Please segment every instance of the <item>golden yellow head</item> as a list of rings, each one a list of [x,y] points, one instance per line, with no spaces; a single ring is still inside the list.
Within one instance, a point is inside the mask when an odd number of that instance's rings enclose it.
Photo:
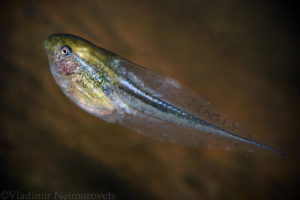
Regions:
[[[109,87],[113,87],[111,81],[114,74],[109,68],[109,62],[113,55],[113,54],[83,39],[73,35],[65,34],[55,34],[48,37],[43,43],[43,47],[46,49],[50,65],[51,72],[57,83],[65,94],[81,107],[93,114],[98,116],[112,112],[113,108],[107,93]]]
[[[43,43],[43,46],[48,52],[49,53],[53,54],[57,52],[61,47],[65,45],[69,46],[72,50],[72,52],[78,55],[86,54],[90,53],[93,54],[93,52],[94,48],[98,48],[95,45],[88,41],[76,36],[69,34],[52,34],[54,35],[50,35]]]

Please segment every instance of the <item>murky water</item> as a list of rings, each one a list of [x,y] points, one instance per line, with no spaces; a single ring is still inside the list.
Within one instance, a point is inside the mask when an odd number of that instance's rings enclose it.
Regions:
[[[1,86],[0,110],[1,122],[0,146],[1,172],[1,191],[20,191],[21,195],[31,191],[39,194],[61,192],[65,194],[113,194],[112,198],[121,199],[283,199],[300,197],[296,187],[299,182],[299,152],[298,148],[299,134],[299,85],[297,68],[299,64],[299,25],[297,21],[297,5],[261,2],[221,1],[212,3],[197,1],[99,1],[85,0],[79,1],[13,1],[1,2],[0,12],[1,22],[0,74]],[[191,148],[160,142],[138,134],[121,126],[107,123],[81,110],[62,94],[51,75],[46,54],[42,48],[42,41],[51,33],[71,33],[85,38],[138,64],[176,79],[216,105],[218,109],[251,131],[259,140],[288,153],[287,158],[271,154],[251,153],[240,151],[226,151]]]

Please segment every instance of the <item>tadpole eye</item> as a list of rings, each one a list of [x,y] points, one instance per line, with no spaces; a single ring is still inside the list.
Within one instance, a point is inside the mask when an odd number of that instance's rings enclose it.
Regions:
[[[70,47],[67,45],[63,45],[61,48],[61,54],[64,55],[68,55],[72,53],[72,51],[71,47]]]

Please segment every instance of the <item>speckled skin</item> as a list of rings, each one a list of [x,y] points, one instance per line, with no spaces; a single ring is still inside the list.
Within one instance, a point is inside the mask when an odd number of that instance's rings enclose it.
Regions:
[[[115,108],[112,103],[110,98],[108,96],[109,88],[118,81],[118,76],[110,69],[108,64],[113,55],[105,50],[98,47],[87,41],[72,35],[62,34],[50,35],[47,40],[44,41],[43,45],[47,50],[49,60],[52,73],[57,83],[61,87],[65,94],[81,107],[91,113],[97,115],[107,114],[112,113]],[[66,45],[72,49],[72,53],[69,55],[62,55],[60,47]]]
[[[176,81],[160,75],[155,74],[132,63],[83,39],[73,35],[63,34],[56,34],[50,36],[44,41],[43,45],[47,52],[52,73],[56,81],[66,95],[82,108],[90,113],[107,121],[122,124],[139,132],[157,139],[193,146],[204,145],[209,146],[218,139],[220,144],[232,146],[236,145],[235,142],[246,144],[275,152],[280,153],[272,148],[237,135],[199,117],[183,109],[185,105],[173,104],[174,97],[168,98],[164,97],[169,91],[182,92],[185,96],[179,97],[189,99],[192,92],[184,88]],[[148,75],[153,81],[160,82],[156,88],[166,84],[165,91],[159,95],[155,94],[156,87],[150,87],[151,83],[147,85],[146,82],[139,79],[145,79]],[[207,106],[210,110],[214,110],[208,106],[210,103],[195,97]],[[174,132],[178,128],[184,127],[184,131]],[[145,128],[145,124],[150,124],[149,128]],[[159,121],[164,121],[168,124],[165,125]],[[210,138],[211,135],[218,136],[215,138]],[[202,134],[201,132],[209,133],[209,135]],[[175,127],[168,129],[166,126]],[[139,72],[141,77],[138,77]]]

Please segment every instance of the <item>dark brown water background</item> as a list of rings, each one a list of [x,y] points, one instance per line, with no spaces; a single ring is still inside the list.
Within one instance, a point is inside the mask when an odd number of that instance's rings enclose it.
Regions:
[[[116,199],[298,199],[299,195],[299,128],[299,47],[299,4],[292,1],[241,1],[237,0],[209,1],[164,0],[156,1],[147,0],[133,1],[84,0],[80,1],[11,1],[0,2],[1,37],[0,56],[0,118],[1,122],[0,145],[0,191],[19,191],[24,193],[31,191],[38,193],[60,191],[67,193],[113,193]],[[138,64],[176,79],[216,105],[221,111],[252,131],[257,136],[277,148],[288,153],[288,158],[267,154],[210,150],[185,147],[161,142],[143,136],[123,127],[105,122],[83,111],[66,98],[55,83],[50,71],[46,55],[41,42],[49,35],[54,33],[71,33],[85,38]]]

